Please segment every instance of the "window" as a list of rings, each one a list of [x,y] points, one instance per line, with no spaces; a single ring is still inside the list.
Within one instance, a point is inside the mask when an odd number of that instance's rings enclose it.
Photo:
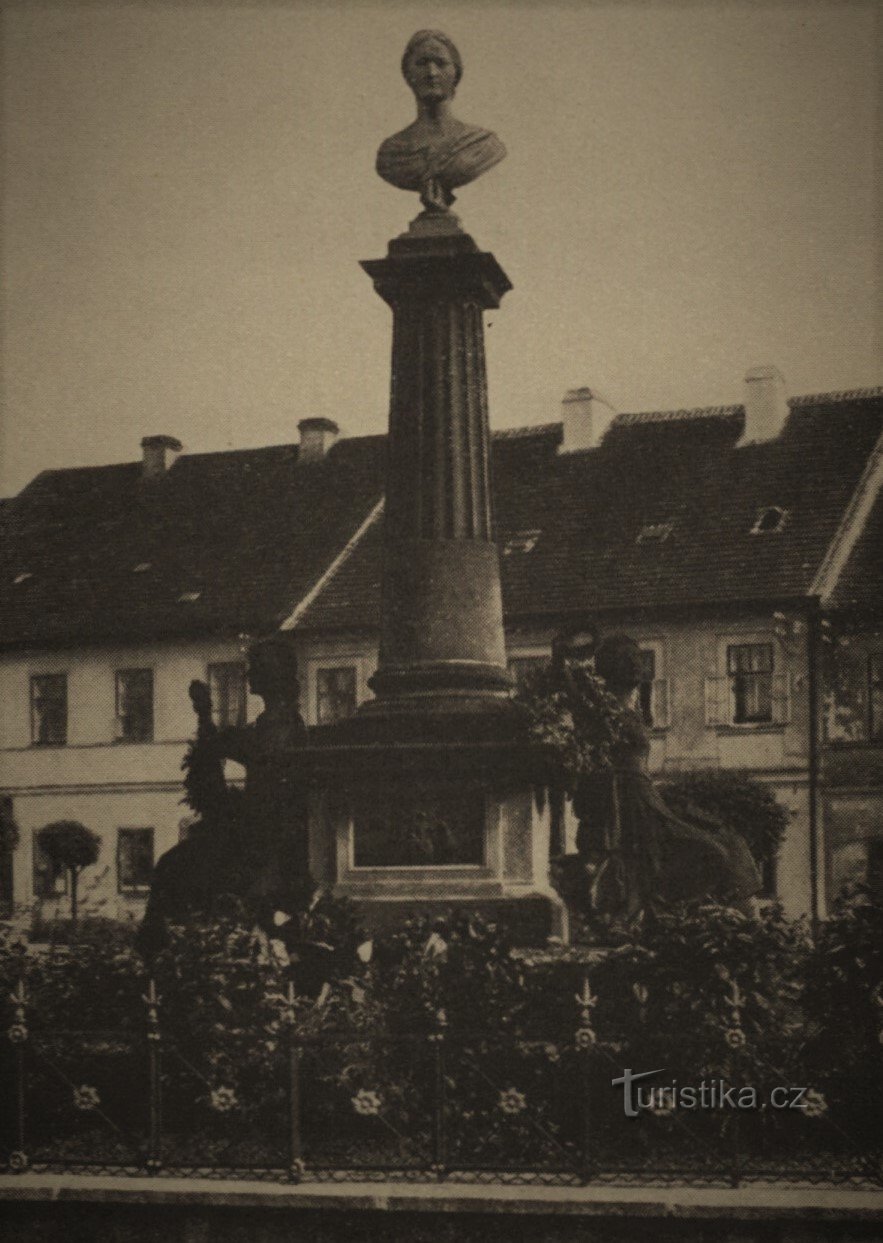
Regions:
[[[529,553],[533,550],[541,534],[540,530],[536,529],[517,531],[507,538],[503,548],[503,556],[508,556],[518,553]]]
[[[117,869],[118,891],[122,894],[139,894],[149,891],[154,862],[154,828],[120,828],[118,832],[117,849]]]
[[[349,717],[355,712],[357,704],[356,677],[357,673],[356,666],[318,667],[316,674],[317,718],[318,724],[329,724]]]
[[[771,643],[727,645],[727,674],[730,684],[732,703],[732,720],[734,724],[753,724],[773,722],[773,647]]]
[[[62,865],[52,861],[41,847],[36,832],[33,837],[33,893],[36,898],[48,898],[65,896],[68,890],[68,870]]]
[[[116,675],[116,737],[118,741],[135,742],[150,742],[153,738],[153,671],[149,669],[128,669],[118,671]]]
[[[550,654],[540,653],[527,655],[516,655],[508,658],[508,671],[512,675],[517,689],[523,688],[529,675],[536,670],[546,668],[550,662]]]
[[[649,524],[642,527],[636,538],[636,543],[640,544],[649,543],[661,543],[668,539],[673,530],[673,523],[669,522]]]
[[[244,664],[237,662],[222,662],[208,665],[208,679],[210,690],[213,722],[220,728],[245,725],[246,719],[246,677]]]
[[[780,507],[772,506],[761,510],[751,530],[751,534],[770,534],[780,532],[783,528],[789,514]]]
[[[373,798],[366,798],[355,817],[353,833],[353,863],[356,868],[365,867],[481,866],[484,862],[484,833],[485,809],[483,792],[474,790],[422,791],[408,788],[384,791]]]
[[[654,726],[654,687],[656,676],[656,651],[651,648],[642,648],[640,653],[642,662],[641,679],[638,690],[640,710],[645,724],[649,727]]]
[[[31,676],[31,741],[33,745],[64,745],[67,739],[67,678],[65,673]]]
[[[868,694],[869,716],[869,740],[875,742],[883,742],[883,652],[875,652],[870,654],[868,662]]]

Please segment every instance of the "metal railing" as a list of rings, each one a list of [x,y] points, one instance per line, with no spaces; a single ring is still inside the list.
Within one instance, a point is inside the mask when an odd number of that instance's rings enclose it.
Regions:
[[[4,1120],[0,1129],[0,1164],[6,1173],[73,1171],[281,1181],[395,1179],[549,1184],[630,1183],[697,1183],[736,1186],[749,1179],[820,1184],[882,1183],[879,1144],[873,1154],[830,1119],[773,1119],[769,1113],[689,1114],[662,1108],[644,1110],[640,1118],[624,1116],[622,1092],[611,1085],[623,1072],[620,1049],[600,1040],[593,1025],[594,997],[584,976],[570,1030],[553,1040],[482,1031],[453,1031],[440,1010],[421,1032],[392,1035],[363,1030],[330,1031],[307,1037],[296,1026],[297,999],[291,986],[285,999],[286,1030],[253,1077],[226,1087],[216,1062],[163,1028],[162,1001],[153,978],[146,983],[140,1030],[40,1030],[34,1025],[24,980],[16,985],[2,1061]]]

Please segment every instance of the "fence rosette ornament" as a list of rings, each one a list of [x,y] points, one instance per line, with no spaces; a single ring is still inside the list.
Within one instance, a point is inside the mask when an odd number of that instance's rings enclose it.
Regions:
[[[212,1090],[210,1098],[211,1107],[216,1111],[220,1113],[225,1113],[233,1111],[237,1108],[239,1103],[235,1090],[228,1086],[222,1086]]]
[[[517,1115],[526,1109],[527,1103],[524,1094],[513,1087],[500,1091],[498,1101],[498,1108],[504,1113],[511,1116]]]
[[[815,1089],[808,1089],[804,1097],[802,1106],[805,1116],[812,1118],[818,1118],[823,1116],[827,1111],[828,1107],[827,1102],[823,1094]]]
[[[73,1089],[73,1107],[79,1111],[87,1112],[98,1108],[101,1102],[99,1093],[94,1086],[84,1084]]]
[[[356,1113],[362,1116],[375,1116],[379,1114],[382,1104],[382,1097],[377,1091],[361,1089],[350,1099]]]

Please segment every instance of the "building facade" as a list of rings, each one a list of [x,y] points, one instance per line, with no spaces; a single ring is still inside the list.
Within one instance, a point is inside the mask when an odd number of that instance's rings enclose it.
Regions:
[[[618,415],[587,388],[567,394],[559,422],[494,435],[493,471],[508,656],[514,679],[550,654],[552,638],[564,627],[588,618],[599,631],[627,630],[645,652],[641,704],[651,735],[651,767],[656,774],[714,768],[744,772],[768,786],[789,812],[789,826],[777,859],[768,861],[766,884],[791,914],[824,913],[833,895],[850,878],[879,884],[883,866],[883,572],[880,567],[883,389],[785,400],[781,378],[769,368],[748,373],[744,406]],[[261,707],[244,688],[248,638],[282,629],[297,647],[302,709],[308,724],[328,724],[350,715],[370,697],[379,633],[384,457],[383,437],[340,439],[328,420],[305,420],[299,445],[210,455],[181,455],[170,437],[147,438],[140,464],[45,473],[4,506],[0,609],[0,790],[11,796],[21,842],[3,873],[4,901],[66,914],[65,884],[35,846],[37,830],[56,819],[78,819],[102,838],[99,862],[82,876],[83,906],[117,918],[140,916],[154,860],[187,830],[179,764],[195,725],[186,690],[193,677],[209,681],[218,722],[252,720]],[[374,887],[405,901],[423,892],[434,870],[372,859],[362,873],[354,841],[316,842],[340,891],[364,895]],[[497,842],[478,843],[482,875],[524,856],[510,888],[525,895],[541,869],[539,819],[508,810]]]

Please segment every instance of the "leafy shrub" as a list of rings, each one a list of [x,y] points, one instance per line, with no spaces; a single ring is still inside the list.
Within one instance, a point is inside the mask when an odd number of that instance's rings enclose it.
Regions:
[[[775,858],[788,822],[788,813],[766,786],[739,773],[716,770],[700,770],[667,777],[658,783],[659,790],[669,807],[682,818],[695,822],[712,831],[723,826],[732,829],[744,839],[757,863]]]
[[[879,1120],[883,1113],[883,1067],[880,1050],[883,1043],[883,902],[863,886],[854,886],[839,897],[828,920],[821,928],[806,969],[802,1002],[807,1018],[804,1058],[830,1103],[832,1116],[855,1146],[869,1149],[879,1131]]]

